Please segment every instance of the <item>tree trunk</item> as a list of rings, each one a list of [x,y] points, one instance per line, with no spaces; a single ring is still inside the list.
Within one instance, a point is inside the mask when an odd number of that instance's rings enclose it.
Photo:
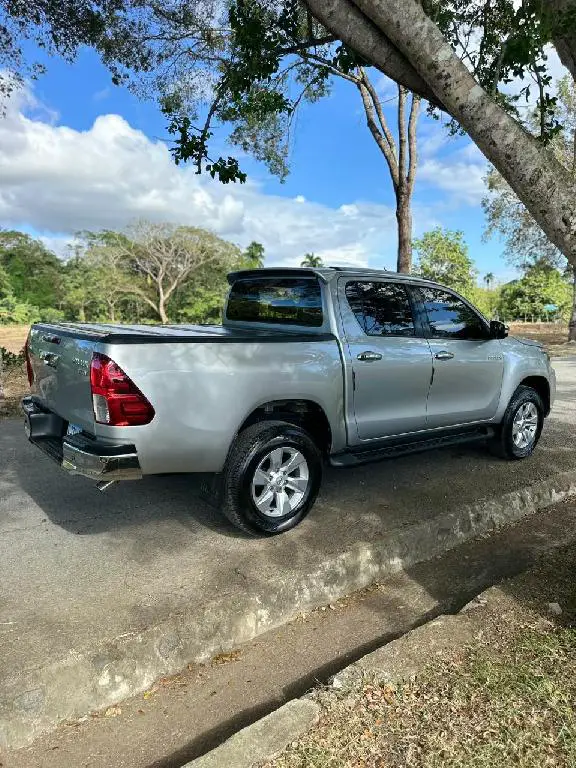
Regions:
[[[169,319],[166,313],[165,306],[165,300],[163,295],[159,296],[158,311],[162,324],[168,324]]]
[[[455,53],[433,20],[427,17],[419,0],[325,0],[307,0],[308,6],[319,19],[325,19],[327,28],[340,37],[349,36],[350,29],[341,23],[344,16],[353,19],[355,36],[352,46],[358,54],[367,56],[383,72],[393,77],[389,63],[389,48],[379,51],[363,41],[362,26],[358,17],[358,8],[365,14],[364,30],[373,33],[374,26],[404,58],[410,72],[416,72],[428,85],[449,114],[456,119],[487,158],[494,165],[548,236],[572,265],[576,267],[576,210],[574,206],[574,183],[569,173],[554,157],[490,96],[485,92]]]
[[[398,243],[397,266],[397,271],[403,273],[410,273],[412,268],[412,219],[410,197],[400,192],[397,196],[396,214],[398,229]]]
[[[79,310],[79,322],[84,323],[86,322],[85,308],[84,305],[80,305]]]
[[[576,267],[573,267],[573,296],[571,312],[571,317],[569,322],[569,326],[568,341],[576,341]]]

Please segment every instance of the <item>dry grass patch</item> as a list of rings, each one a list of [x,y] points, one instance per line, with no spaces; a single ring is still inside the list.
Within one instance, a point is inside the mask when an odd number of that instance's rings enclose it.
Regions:
[[[485,626],[471,647],[446,652],[414,679],[398,686],[381,685],[371,678],[355,689],[338,692],[328,689],[317,693],[324,710],[319,725],[275,760],[266,764],[267,768],[491,768],[514,765],[529,768],[544,768],[548,766],[576,767],[576,628],[576,601],[573,575],[576,564],[576,547],[572,546],[548,558],[536,569],[504,586],[504,590],[516,598],[513,608],[505,613],[487,613]],[[553,621],[547,611],[547,602],[557,602],[562,606],[563,614]]]
[[[15,354],[19,353],[23,349],[29,330],[29,326],[25,325],[14,325],[4,326],[0,325],[0,346]]]
[[[0,364],[0,417],[20,415],[19,403],[22,397],[29,393],[29,388],[25,368],[22,364],[8,367]],[[0,347],[3,347],[13,354],[18,354],[22,351],[30,326],[0,326]]]
[[[20,416],[20,410],[19,404],[21,399],[29,393],[29,386],[25,370],[23,366],[18,366],[0,371],[0,417]]]

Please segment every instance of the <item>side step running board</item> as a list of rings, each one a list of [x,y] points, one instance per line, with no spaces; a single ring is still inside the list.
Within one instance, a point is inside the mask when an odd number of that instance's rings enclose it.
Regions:
[[[483,427],[476,430],[471,430],[420,440],[384,445],[368,450],[355,449],[334,455],[330,457],[330,464],[335,467],[351,467],[413,453],[423,452],[431,449],[444,447],[483,440],[494,435],[494,430],[489,427]]]

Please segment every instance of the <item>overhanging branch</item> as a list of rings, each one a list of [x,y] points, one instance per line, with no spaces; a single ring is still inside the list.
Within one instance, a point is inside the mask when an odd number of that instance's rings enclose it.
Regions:
[[[313,15],[327,28],[331,30],[348,46],[358,52],[374,66],[398,83],[427,100],[436,107],[443,108],[428,85],[420,76],[404,56],[362,11],[349,0],[305,0]]]

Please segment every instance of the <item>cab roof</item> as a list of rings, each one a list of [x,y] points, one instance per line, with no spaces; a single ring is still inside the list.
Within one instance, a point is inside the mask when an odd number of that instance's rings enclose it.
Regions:
[[[386,277],[401,281],[406,280],[437,284],[433,281],[414,275],[399,273],[381,269],[374,269],[359,267],[326,266],[317,268],[301,267],[269,267],[231,272],[228,276],[229,284],[241,279],[246,279],[265,276],[274,277],[304,277],[317,276],[325,282],[329,282],[339,275],[344,274],[371,277]]]

